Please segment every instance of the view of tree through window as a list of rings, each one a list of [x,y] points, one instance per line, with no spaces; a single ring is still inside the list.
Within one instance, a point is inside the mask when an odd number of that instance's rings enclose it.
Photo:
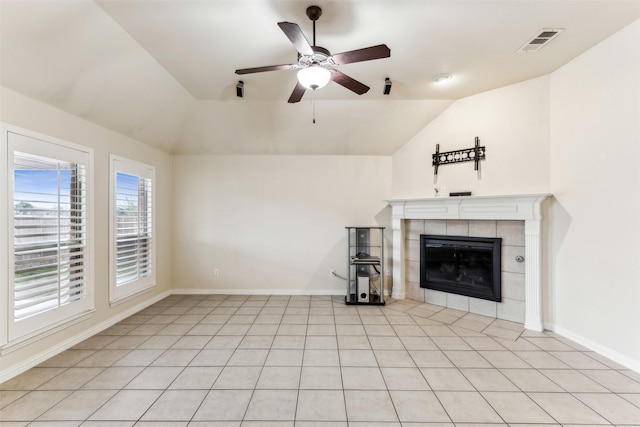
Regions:
[[[86,221],[85,166],[25,153],[15,152],[14,157],[14,310],[14,319],[19,320],[84,298],[86,291],[85,262],[86,234]]]
[[[142,278],[151,276],[152,270],[152,247],[151,243],[152,233],[151,194],[151,180],[117,171],[116,177],[116,285],[119,286]]]

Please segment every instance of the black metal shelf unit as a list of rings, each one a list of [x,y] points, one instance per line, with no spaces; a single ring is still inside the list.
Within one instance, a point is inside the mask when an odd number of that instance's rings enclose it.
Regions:
[[[347,231],[347,258],[348,262],[347,271],[347,285],[345,303],[351,305],[384,305],[385,276],[384,271],[384,227],[345,227]]]

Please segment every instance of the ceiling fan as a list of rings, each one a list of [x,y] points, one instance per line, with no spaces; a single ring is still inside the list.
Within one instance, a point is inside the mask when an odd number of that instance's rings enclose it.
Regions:
[[[307,89],[315,90],[324,86],[331,80],[359,95],[366,93],[370,88],[366,85],[333,68],[333,67],[346,64],[390,57],[390,49],[384,44],[373,46],[332,55],[326,48],[316,45],[316,37],[315,24],[323,12],[319,6],[311,6],[306,9],[306,14],[313,23],[313,45],[310,45],[300,28],[297,24],[288,22],[279,22],[278,25],[291,42],[298,52],[298,62],[294,64],[286,64],[240,69],[234,71],[238,75],[279,70],[299,70],[297,74],[298,82],[287,102],[291,103],[299,102]]]

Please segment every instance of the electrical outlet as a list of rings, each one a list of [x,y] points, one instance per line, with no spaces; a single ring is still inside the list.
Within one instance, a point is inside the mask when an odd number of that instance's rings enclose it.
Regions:
[[[336,273],[335,269],[330,269],[329,272],[329,277],[334,277]]]
[[[215,268],[213,273],[214,277],[219,277],[220,273],[219,269],[217,268]]]

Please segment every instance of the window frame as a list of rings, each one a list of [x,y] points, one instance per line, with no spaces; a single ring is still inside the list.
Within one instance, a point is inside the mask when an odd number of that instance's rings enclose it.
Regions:
[[[157,262],[157,246],[156,219],[155,215],[156,207],[156,184],[155,167],[150,165],[111,153],[110,157],[109,184],[109,298],[110,304],[116,304],[153,288],[157,285],[156,280]],[[117,240],[117,173],[122,173],[151,181],[151,241],[150,245],[151,251],[150,261],[151,265],[151,275],[117,285],[117,264],[116,260]]]
[[[6,307],[6,314],[0,317],[0,346],[18,344],[68,326],[78,320],[92,313],[95,309],[94,250],[95,243],[94,234],[94,154],[92,148],[4,123],[0,123],[2,134],[2,145],[0,157],[0,176],[5,177],[3,185],[0,185],[0,227],[5,231],[0,239],[0,262],[6,266],[6,275],[0,286],[0,306]],[[14,166],[15,152],[24,152],[42,157],[67,161],[77,156],[83,159],[82,163],[86,169],[85,179],[86,205],[85,217],[86,225],[86,240],[83,248],[84,298],[72,302],[51,310],[46,310],[23,319],[16,321],[14,303],[15,289],[14,208]]]

